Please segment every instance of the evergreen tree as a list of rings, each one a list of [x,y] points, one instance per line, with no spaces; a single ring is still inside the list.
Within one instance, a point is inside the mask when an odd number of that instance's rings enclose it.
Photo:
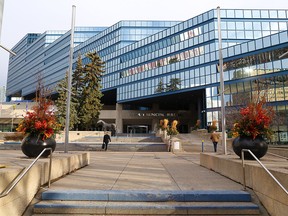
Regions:
[[[175,91],[180,89],[181,81],[179,78],[171,78],[169,84],[166,85],[166,91]]]
[[[66,72],[66,75],[64,79],[60,82],[59,82],[57,87],[58,97],[55,103],[57,107],[57,112],[59,123],[64,127],[65,127],[66,121],[66,109],[67,99],[68,79],[68,75]],[[71,97],[70,108],[70,122],[69,129],[73,129],[74,127],[74,125],[78,123],[78,119],[75,107],[76,107],[77,101],[72,97]],[[71,96],[73,95],[76,93],[75,92],[72,86],[72,91]]]
[[[83,79],[84,85],[81,97],[82,103],[82,107],[80,117],[81,115],[81,126],[86,128],[86,130],[90,128],[95,125],[99,117],[103,104],[101,104],[102,93],[101,92],[101,78],[104,72],[103,68],[105,63],[101,59],[97,52],[89,53],[85,56],[91,61],[84,67],[84,74]]]
[[[165,88],[162,78],[161,78],[158,84],[156,90],[155,88],[155,93],[160,93],[165,91]]]
[[[72,95],[71,96],[73,101],[75,101],[75,106],[76,114],[79,120],[75,126],[75,129],[78,130],[80,126],[79,124],[83,116],[81,116],[82,113],[83,101],[82,99],[83,89],[85,85],[84,80],[84,68],[82,62],[81,56],[79,53],[78,58],[78,59],[76,63],[76,67],[74,72],[72,76],[72,86],[74,94]]]

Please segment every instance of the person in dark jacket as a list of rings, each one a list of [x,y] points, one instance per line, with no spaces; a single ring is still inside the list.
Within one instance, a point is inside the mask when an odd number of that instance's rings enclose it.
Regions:
[[[105,134],[103,138],[103,140],[102,149],[106,149],[104,150],[107,151],[108,145],[110,141],[111,143],[111,139],[108,133],[109,132],[105,132]]]

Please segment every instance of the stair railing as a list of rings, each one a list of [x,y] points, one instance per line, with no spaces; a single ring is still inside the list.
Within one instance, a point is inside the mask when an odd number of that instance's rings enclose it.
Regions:
[[[53,151],[52,148],[45,148],[29,166],[21,170],[20,172],[6,188],[1,192],[0,197],[1,198],[7,196],[10,192],[18,183],[26,174],[33,166],[43,154],[45,151],[49,150],[50,152],[49,168],[48,181],[48,188],[50,188],[51,182],[51,177],[52,159],[52,155]]]
[[[251,150],[247,149],[242,149],[241,154],[242,161],[243,175],[243,186],[244,188],[242,189],[246,190],[245,169],[244,156],[244,152],[247,152],[251,154],[252,156],[262,167],[272,178],[280,187],[288,196],[288,192],[284,187],[273,175],[264,165],[252,152]]]

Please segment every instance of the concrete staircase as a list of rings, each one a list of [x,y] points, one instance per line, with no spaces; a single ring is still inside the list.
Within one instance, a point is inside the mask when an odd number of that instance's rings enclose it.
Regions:
[[[156,137],[155,135],[148,134],[129,135],[122,134],[119,136],[115,136],[111,137],[111,141],[108,146],[108,151],[127,151],[150,152],[155,152],[155,151],[159,152],[167,151],[167,147],[160,137]],[[103,142],[103,136],[86,136],[78,140],[70,143],[69,142],[70,149],[80,151],[78,150],[93,151],[102,151],[101,147]],[[57,146],[56,150],[62,150],[64,146],[57,142]]]
[[[67,214],[72,215],[259,215],[259,207],[251,202],[251,197],[249,193],[243,191],[227,190],[199,191],[195,190],[181,191],[129,190],[54,190],[50,190],[42,193],[42,200],[38,203],[34,205],[34,216]]]

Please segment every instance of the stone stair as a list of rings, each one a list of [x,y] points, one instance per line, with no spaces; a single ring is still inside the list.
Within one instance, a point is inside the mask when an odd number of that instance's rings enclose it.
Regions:
[[[148,134],[132,134],[134,135],[126,134],[120,134],[117,136],[112,136],[111,138],[112,142],[118,142],[116,143],[122,142],[126,142],[124,143],[131,142],[162,142],[161,138],[154,135]],[[75,142],[102,142],[103,138],[103,136],[86,136],[79,139]]]
[[[108,146],[108,151],[127,151],[150,152],[159,152],[167,151],[167,147],[160,137],[156,137],[155,135],[147,134],[141,134],[132,136],[128,134],[122,134],[119,136],[115,136],[111,137],[111,141]],[[73,150],[100,151],[102,150],[103,136],[86,136],[78,140],[70,143],[69,142],[70,149]],[[64,146],[57,142],[57,146],[56,150],[62,150]]]
[[[50,190],[42,193],[42,200],[34,205],[34,216],[67,214],[72,215],[259,215],[259,207],[255,204],[251,202],[251,196],[248,192],[235,190],[221,190],[203,191],[199,190],[177,191],[133,190]]]

